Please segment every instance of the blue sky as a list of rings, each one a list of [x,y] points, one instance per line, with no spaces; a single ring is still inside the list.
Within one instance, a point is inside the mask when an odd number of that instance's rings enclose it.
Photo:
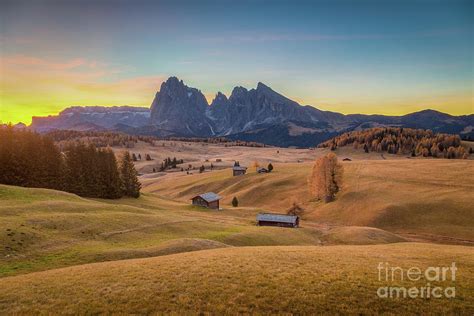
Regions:
[[[1,65],[0,91],[2,120],[18,120],[28,116],[54,113],[71,104],[90,105],[94,104],[117,105],[126,104],[148,106],[162,81],[172,74],[181,78],[188,84],[201,89],[210,100],[217,90],[229,94],[234,86],[254,87],[259,80],[303,104],[309,104],[325,110],[358,113],[402,114],[426,108],[432,108],[455,114],[473,114],[473,1],[193,1],[39,1],[1,1],[0,43]]]

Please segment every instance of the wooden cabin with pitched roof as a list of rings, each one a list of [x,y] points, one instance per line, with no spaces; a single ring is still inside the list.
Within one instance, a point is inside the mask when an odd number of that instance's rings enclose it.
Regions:
[[[201,194],[196,196],[191,199],[193,205],[200,206],[212,209],[216,209],[219,210],[219,202],[221,198],[219,195],[213,192],[206,192],[208,193]]]

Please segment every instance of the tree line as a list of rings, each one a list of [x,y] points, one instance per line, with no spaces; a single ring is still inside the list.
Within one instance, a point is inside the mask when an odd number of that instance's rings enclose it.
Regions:
[[[346,133],[320,144],[318,147],[334,150],[340,147],[351,146],[355,149],[360,149],[366,152],[386,152],[392,154],[409,154],[414,157],[418,156],[423,157],[445,158],[450,159],[466,159],[472,152],[472,148],[467,149],[461,144],[461,140],[459,136],[455,135],[435,133],[430,130],[386,127],[384,128],[373,128],[360,131],[354,131]]]
[[[136,171],[129,153],[125,153],[118,163],[111,148],[98,148],[93,144],[85,144],[81,142],[72,142],[60,151],[51,138],[26,130],[16,130],[10,126],[0,129],[0,183],[28,187],[39,187],[66,191],[85,197],[116,199],[124,196],[139,197],[141,185],[138,180]]]
[[[64,130],[56,130],[46,133],[46,135],[62,148],[73,142],[79,141],[88,144],[93,144],[97,147],[115,147],[134,148],[136,143],[140,141],[152,144],[156,137],[148,136],[132,135],[116,132],[85,131]]]
[[[64,130],[54,130],[45,134],[48,136],[61,146],[65,146],[72,141],[81,141],[87,143],[92,143],[98,147],[115,147],[134,148],[136,143],[140,141],[147,143],[153,146],[159,146],[158,142],[163,141],[196,143],[225,144],[225,147],[230,146],[261,147],[272,147],[262,143],[236,140],[231,140],[224,137],[202,138],[170,137],[161,137],[145,135],[132,135],[119,132],[107,131],[86,131]],[[171,143],[170,146],[176,146],[176,144]],[[160,144],[165,148],[165,143]]]

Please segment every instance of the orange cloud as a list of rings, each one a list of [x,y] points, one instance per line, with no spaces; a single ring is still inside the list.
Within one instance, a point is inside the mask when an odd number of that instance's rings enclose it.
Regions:
[[[32,115],[40,115],[55,114],[63,108],[72,105],[124,105],[149,106],[160,85],[167,77],[161,76],[143,76],[121,79],[120,74],[125,71],[126,67],[108,64],[82,58],[59,61],[46,60],[33,56],[15,55],[0,57],[0,71],[2,75],[0,79],[0,122],[15,122],[22,121],[29,124]]]

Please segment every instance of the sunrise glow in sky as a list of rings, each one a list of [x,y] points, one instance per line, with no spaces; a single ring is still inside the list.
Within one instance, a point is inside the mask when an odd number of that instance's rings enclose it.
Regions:
[[[31,116],[54,114],[71,105],[126,105],[149,106],[162,81],[172,75],[184,80],[187,85],[201,89],[210,102],[217,90],[229,95],[233,87],[239,85],[252,89],[260,81],[292,99],[321,109],[346,113],[372,113],[398,115],[429,108],[457,115],[473,113],[474,61],[474,1],[374,1],[121,1],[117,0],[53,1],[1,0],[0,5],[0,122],[31,122]]]

